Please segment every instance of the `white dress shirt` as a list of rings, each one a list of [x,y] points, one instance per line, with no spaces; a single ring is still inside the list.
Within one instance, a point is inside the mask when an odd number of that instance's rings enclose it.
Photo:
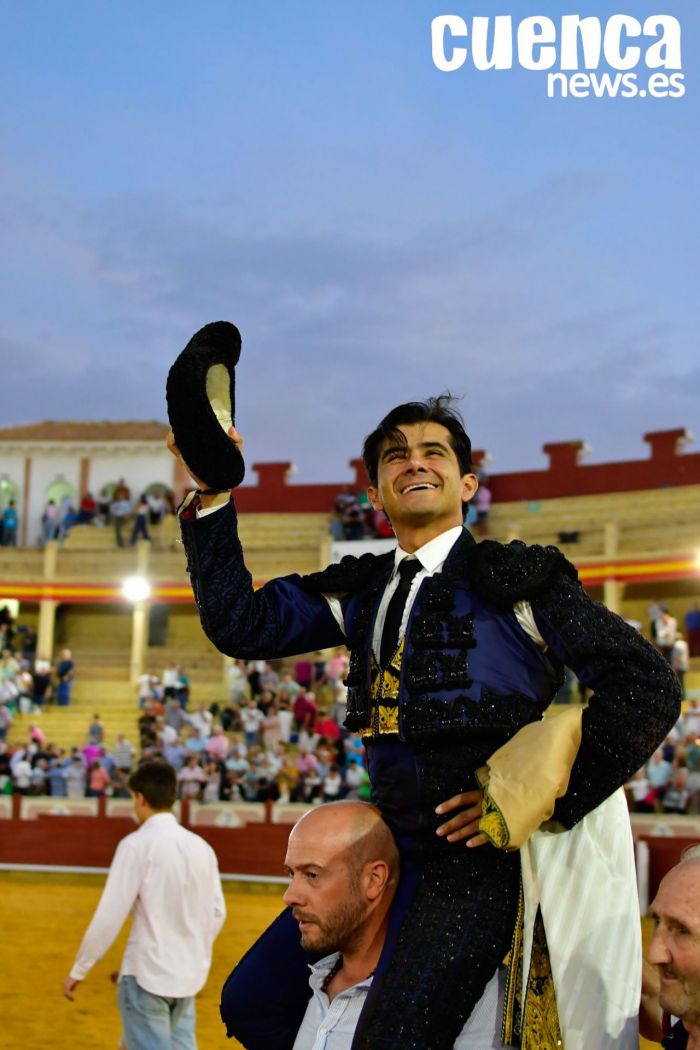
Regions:
[[[125,837],[118,845],[100,901],[82,942],[70,975],[74,980],[83,980],[91,968],[109,949],[131,911],[132,924],[120,971],[120,977],[131,975],[144,990],[163,997],[183,998],[195,995],[205,983],[211,963],[212,945],[222,926],[226,913],[216,857],[211,847],[199,836],[181,827],[171,813],[156,813],[145,821],[138,830]]]
[[[371,977],[341,992],[330,1001],[327,994],[322,989],[323,982],[338,959],[340,953],[335,953],[310,966],[311,975],[309,979],[312,995],[292,1050],[350,1050],[356,1026],[372,981]],[[503,992],[504,974],[501,970],[494,975],[454,1044],[454,1050],[493,1050],[501,1047],[498,1004]]]

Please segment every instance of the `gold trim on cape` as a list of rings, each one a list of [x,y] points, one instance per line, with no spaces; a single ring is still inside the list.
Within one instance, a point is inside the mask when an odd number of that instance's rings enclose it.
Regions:
[[[524,1001],[523,1005],[522,999],[523,979],[523,927],[524,905],[521,885],[518,912],[508,964],[502,1016],[501,1039],[504,1046],[516,1046],[523,1050],[565,1050],[560,1030],[556,999],[549,955],[542,917],[539,908],[535,920],[532,951]]]

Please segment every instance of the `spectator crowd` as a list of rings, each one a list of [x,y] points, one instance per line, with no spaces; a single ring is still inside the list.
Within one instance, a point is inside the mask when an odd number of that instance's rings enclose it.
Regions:
[[[330,531],[332,539],[336,541],[351,541],[392,538],[394,534],[392,527],[383,510],[373,509],[365,490],[356,494],[349,491],[343,491],[337,495],[330,517]],[[469,528],[474,527],[479,536],[484,538],[488,533],[488,525],[492,496],[488,480],[480,470],[477,474],[480,483],[475,497],[468,506],[465,523]]]
[[[165,489],[142,493],[134,500],[125,479],[120,478],[109,493],[95,498],[91,492],[87,492],[77,505],[72,496],[68,495],[57,504],[55,500],[49,499],[44,508],[41,521],[43,543],[65,539],[74,525],[90,525],[113,528],[116,545],[121,547],[135,544],[139,538],[150,540],[149,526],[158,526],[166,517],[174,512],[172,496]]]
[[[626,786],[630,808],[635,812],[681,814],[700,814],[700,704],[697,699],[691,698],[678,722],[661,746],[653,755],[644,768],[638,771]]]
[[[344,729],[346,694],[347,655],[341,650],[327,659],[320,652],[290,668],[276,669],[268,663],[236,661],[230,669],[229,696],[225,702],[190,706],[189,680],[183,670],[171,662],[161,676],[144,673],[138,684],[138,712],[132,734],[121,732],[108,748],[100,715],[95,714],[87,728],[84,743],[65,750],[47,741],[38,721],[29,721],[26,740],[9,748],[4,738],[0,742],[0,792],[63,797],[128,797],[127,776],[139,763],[162,757],[176,768],[180,798],[206,802],[228,800],[240,802],[289,801],[312,803],[345,798],[368,799],[369,787],[362,739]],[[27,696],[32,675],[26,668]]]
[[[628,802],[632,811],[645,813],[700,814],[700,706],[696,698],[690,698],[684,712],[659,749],[654,753],[645,767],[638,771],[626,786]],[[686,639],[679,629],[677,620],[663,603],[653,602],[648,609],[650,638],[675,671],[685,696],[685,679],[691,655],[700,655],[696,645],[691,649]],[[697,602],[685,615],[685,624],[688,635],[694,642],[693,625],[696,617],[700,628],[700,613]],[[642,630],[642,624],[632,620],[633,625]]]
[[[51,541],[63,542],[75,525],[89,525],[113,528],[116,546],[134,545],[139,538],[151,540],[150,528],[154,528],[172,517],[175,509],[172,494],[164,485],[154,484],[134,498],[124,479],[120,478],[116,484],[106,486],[97,497],[88,491],[79,499],[69,493],[61,498],[49,498],[44,505],[38,529],[28,536],[28,542],[37,542],[41,545]],[[18,546],[19,524],[17,502],[11,498],[0,510],[0,546],[13,547]]]
[[[30,629],[17,626],[6,607],[0,607],[0,792],[68,797],[128,796],[126,785],[129,773],[141,762],[162,756],[177,769],[180,797],[205,802],[229,800],[242,802],[287,801],[310,803],[370,796],[362,738],[345,730],[347,655],[339,650],[329,658],[319,652],[294,664],[235,661],[230,668],[228,699],[210,705],[190,703],[190,681],[184,669],[171,661],[159,677],[149,671],[139,678],[137,693],[138,711],[131,732],[121,732],[108,748],[101,719],[97,713],[87,727],[84,742],[65,750],[46,740],[39,717],[45,704],[68,705],[76,667],[69,649],[62,650],[55,664],[34,657],[35,637]],[[630,808],[636,812],[700,813],[700,703],[691,696],[682,717],[646,766],[635,774],[626,787]],[[656,602],[650,608],[650,635],[684,684],[691,652],[697,652],[695,631],[700,633],[700,611],[696,602],[684,617],[692,651],[667,608]],[[28,719],[25,740],[7,744],[8,732],[16,719]],[[578,683],[572,681],[560,699],[575,697]]]

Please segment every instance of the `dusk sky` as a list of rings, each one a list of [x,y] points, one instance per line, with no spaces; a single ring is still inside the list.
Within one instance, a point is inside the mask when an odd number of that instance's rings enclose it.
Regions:
[[[699,5],[696,0],[579,3],[519,0],[474,5],[428,0],[7,0],[0,9],[2,308],[0,316],[0,425],[52,419],[166,419],[164,392],[167,369],[195,330],[211,320],[231,319],[243,332],[243,352],[237,375],[237,419],[249,461],[294,460],[300,481],[343,481],[365,435],[393,404],[448,390],[465,395],[461,407],[475,446],[491,451],[493,472],[544,467],[543,442],[582,438],[594,448],[589,461],[646,457],[642,432],[680,426],[699,431],[698,278]],[[438,71],[431,58],[431,19],[444,14],[548,16],[559,26],[562,13],[594,16],[671,14],[681,21],[683,98],[547,98],[547,72],[513,69]],[[645,84],[651,72],[642,60],[635,73]]]

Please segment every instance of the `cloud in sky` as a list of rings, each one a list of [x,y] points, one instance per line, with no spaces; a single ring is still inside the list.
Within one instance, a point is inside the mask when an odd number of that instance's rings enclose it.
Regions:
[[[145,89],[115,62],[119,41],[103,37],[107,70],[90,107],[88,70],[69,69],[70,51],[60,39],[47,56],[42,79],[22,99],[17,70],[9,70],[21,119],[10,136],[15,147],[0,174],[6,251],[0,267],[6,299],[0,324],[2,414],[7,423],[50,418],[164,418],[164,375],[194,329],[221,316],[237,322],[245,339],[238,386],[239,418],[253,459],[295,459],[305,480],[339,479],[363,436],[392,404],[449,388],[466,396],[463,406],[476,445],[492,451],[495,471],[536,467],[544,441],[584,438],[600,460],[645,455],[642,431],[694,423],[697,414],[696,303],[689,270],[697,222],[686,210],[693,175],[682,170],[697,146],[676,136],[663,169],[648,157],[649,136],[667,144],[668,125],[690,124],[690,104],[663,111],[594,103],[567,109],[499,81],[475,84],[443,79],[416,54],[430,4],[417,3],[413,17],[402,7],[398,40],[410,50],[397,74],[356,31],[353,56],[340,55],[337,81],[318,73],[298,31],[294,40],[278,34],[273,51],[290,75],[285,83],[253,75],[250,93],[225,93],[244,76],[223,62],[227,46],[252,70],[236,35],[252,29],[228,24],[217,41],[206,18],[186,25],[196,51],[211,43],[212,76],[187,99],[174,69],[157,60]],[[48,136],[31,135],[43,103],[69,123]],[[180,124],[169,102],[168,85],[188,113]],[[348,6],[342,26],[359,28]],[[67,142],[79,145],[78,157],[67,154]],[[375,15],[384,33],[390,15]]]

